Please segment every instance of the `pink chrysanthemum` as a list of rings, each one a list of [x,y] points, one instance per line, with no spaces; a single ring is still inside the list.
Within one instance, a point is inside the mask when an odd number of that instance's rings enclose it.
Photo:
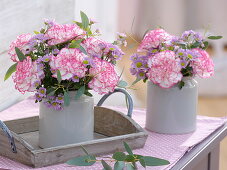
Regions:
[[[15,62],[17,62],[20,60],[17,57],[15,50],[15,47],[19,48],[24,54],[28,48],[29,49],[28,45],[27,45],[29,41],[32,37],[32,35],[30,34],[23,34],[19,36],[17,36],[17,39],[11,43],[10,48],[8,52],[8,53],[11,57],[11,60]]]
[[[66,41],[74,38],[83,37],[85,36],[85,31],[83,30],[75,24],[67,24],[61,25],[63,24],[55,24],[50,28],[48,29],[45,35],[49,39],[48,44],[50,45],[54,45],[65,42]]]
[[[71,49],[63,48],[57,56],[52,56],[50,61],[49,63],[51,67],[51,69],[55,71],[55,72],[53,75],[53,77],[57,77],[56,69],[57,70],[59,70],[61,74],[62,78],[62,80],[67,80],[71,79],[75,75],[79,77],[79,78],[84,77],[87,70],[86,66],[83,63],[84,60],[87,56],[78,49]]]
[[[106,47],[106,42],[103,41],[99,39],[92,37],[90,37],[88,38],[82,42],[82,46],[85,48],[88,54],[88,55],[92,56],[101,57],[103,54],[103,52]]]
[[[119,79],[116,72],[114,68],[114,65],[104,60],[98,59],[100,58],[95,58],[94,61],[96,63],[96,67],[92,68],[89,69],[90,74],[94,76],[92,80],[90,81],[88,85],[89,87],[90,88],[102,95],[103,94],[105,94],[109,92],[113,92],[118,83]]]
[[[196,49],[192,49],[192,51],[198,54],[198,57],[194,59],[191,63],[191,65],[193,69],[194,74],[195,74],[202,78],[207,78],[211,77],[214,73],[214,64],[212,60],[209,56],[209,54],[205,51],[201,49],[197,48]]]
[[[147,33],[139,46],[137,50],[139,52],[148,51],[153,48],[158,48],[160,44],[171,40],[172,38],[173,37],[164,30],[162,29],[154,29],[156,30],[152,30]]]
[[[43,72],[42,70],[38,71],[36,62],[32,62],[32,59],[28,56],[26,59],[21,62],[18,62],[16,69],[16,72],[14,76],[13,75],[13,80],[15,84],[15,88],[20,91],[20,92],[24,94],[26,92],[31,92],[35,91],[36,87],[35,86],[35,82],[37,82],[37,80],[40,80],[39,76],[43,74]]]
[[[175,53],[172,51],[165,51],[158,53],[149,59],[148,62],[149,68],[150,68],[147,74],[148,79],[153,82],[153,83],[158,85],[163,88],[169,88],[176,84],[177,83],[182,79],[181,68],[180,63],[179,65],[180,59],[178,58],[176,58]]]

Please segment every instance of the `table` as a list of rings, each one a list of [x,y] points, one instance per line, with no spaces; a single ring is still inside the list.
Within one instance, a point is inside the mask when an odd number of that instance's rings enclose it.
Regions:
[[[220,143],[227,135],[227,123],[224,123],[226,124],[217,130],[206,139],[202,142],[196,146],[183,156],[176,164],[176,165],[171,168],[171,170],[219,170],[219,160],[220,154],[219,156],[220,147]]]
[[[213,118],[201,116],[197,116],[197,130],[193,133],[186,134],[180,135],[170,135],[160,134],[152,132],[148,132],[149,135],[146,143],[144,148],[139,149],[134,151],[134,153],[144,155],[157,157],[169,160],[171,164],[167,166],[155,167],[147,167],[147,169],[158,170],[168,169],[177,170],[181,169],[188,170],[218,170],[219,162],[219,148],[220,142],[227,134],[227,127],[226,118]],[[34,103],[33,99],[27,99],[4,111],[0,115],[0,120],[11,120],[13,119],[34,116],[38,114],[38,105]],[[25,169],[33,169],[29,167],[9,160],[3,157],[0,157],[0,168],[11,169],[16,169],[20,170]],[[52,170],[77,169],[92,170],[96,169],[98,170],[103,168],[99,165],[92,167],[70,167],[65,164],[61,164],[39,169],[46,170],[44,169]],[[145,122],[145,109],[134,109],[133,118],[139,124],[144,128]],[[126,108],[110,107],[113,109],[118,110],[124,113],[128,113]],[[139,169],[145,169],[140,167]]]

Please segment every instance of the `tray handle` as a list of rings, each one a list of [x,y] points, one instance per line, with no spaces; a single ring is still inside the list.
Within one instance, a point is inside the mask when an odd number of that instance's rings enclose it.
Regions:
[[[5,123],[0,120],[0,128],[2,128],[3,132],[7,135],[10,146],[13,153],[17,153],[16,147],[15,144],[13,134],[12,136],[11,132],[5,124]]]
[[[133,106],[133,101],[131,97],[127,91],[123,89],[117,88],[112,92],[108,92],[110,93],[104,95],[99,101],[97,105],[97,106],[101,106],[108,97],[113,94],[117,92],[121,92],[121,93],[125,94],[126,97],[128,101],[128,111],[127,116],[131,117],[132,116]]]

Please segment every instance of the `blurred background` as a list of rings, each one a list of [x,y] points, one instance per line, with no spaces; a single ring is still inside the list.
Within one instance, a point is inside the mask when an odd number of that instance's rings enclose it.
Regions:
[[[227,116],[227,24],[226,20],[227,16],[226,10],[227,0],[168,0],[94,0],[32,0],[0,0],[0,57],[0,111],[23,99],[30,94],[23,95],[14,89],[14,85],[12,79],[2,82],[6,71],[12,64],[7,54],[7,50],[10,44],[18,35],[40,29],[43,25],[43,18],[55,19],[58,23],[69,23],[75,20],[80,20],[80,10],[84,11],[89,17],[97,21],[97,27],[101,31],[103,39],[112,42],[115,38],[116,32],[123,32],[128,34],[128,47],[121,47],[125,53],[123,60],[118,63],[118,72],[120,73],[124,67],[123,79],[130,84],[135,80],[135,77],[131,76],[129,70],[131,64],[129,58],[136,51],[137,45],[136,41],[140,42],[146,30],[150,29],[154,29],[160,26],[171,34],[179,35],[185,30],[193,29],[202,33],[206,30],[214,35],[221,35],[224,37],[220,40],[210,42],[208,51],[215,63],[215,74],[212,78],[203,80],[197,79],[199,86],[199,99],[198,114],[210,116]],[[135,107],[146,107],[146,84],[139,83],[134,87],[138,90],[129,90],[134,100]],[[221,154],[221,170],[227,169],[227,140],[222,141]],[[111,97],[118,100],[113,100],[109,99],[106,104],[125,106],[123,95],[117,94]],[[96,102],[102,96],[95,95]]]

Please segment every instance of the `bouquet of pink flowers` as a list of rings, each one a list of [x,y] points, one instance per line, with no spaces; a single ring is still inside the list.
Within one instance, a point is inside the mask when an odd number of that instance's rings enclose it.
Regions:
[[[137,79],[134,83],[140,80],[146,81],[149,80],[153,83],[163,88],[169,88],[177,84],[181,89],[184,85],[184,82],[182,80],[183,77],[192,77],[197,76],[203,78],[208,78],[214,74],[214,65],[212,60],[209,55],[205,50],[208,46],[208,40],[207,42],[200,33],[195,32],[191,30],[184,32],[180,37],[171,35],[162,29],[156,29],[148,32],[144,37],[142,41],[137,50],[139,52],[143,52],[146,54],[144,55],[135,54],[131,56],[132,63],[130,70],[132,75],[136,75]],[[207,39],[218,39],[223,38],[220,36],[208,36]]]
[[[5,76],[5,80],[9,78],[14,72],[13,79],[16,89],[23,93],[36,91],[36,102],[40,102],[44,99],[46,105],[60,111],[64,104],[69,105],[69,91],[77,91],[75,98],[77,99],[84,94],[90,96],[92,96],[89,90],[93,90],[101,94],[105,94],[113,91],[118,84],[119,78],[115,70],[116,61],[120,59],[124,53],[121,50],[117,45],[125,43],[125,36],[120,33],[118,39],[113,44],[97,38],[100,34],[98,30],[92,32],[91,27],[95,22],[91,20],[81,11],[81,18],[82,22],[75,22],[72,24],[59,24],[50,20],[45,20],[45,27],[40,30],[40,32],[34,31],[35,35],[29,34],[23,34],[17,37],[17,39],[11,43],[8,54],[11,56],[11,60],[15,63],[8,70]]]

